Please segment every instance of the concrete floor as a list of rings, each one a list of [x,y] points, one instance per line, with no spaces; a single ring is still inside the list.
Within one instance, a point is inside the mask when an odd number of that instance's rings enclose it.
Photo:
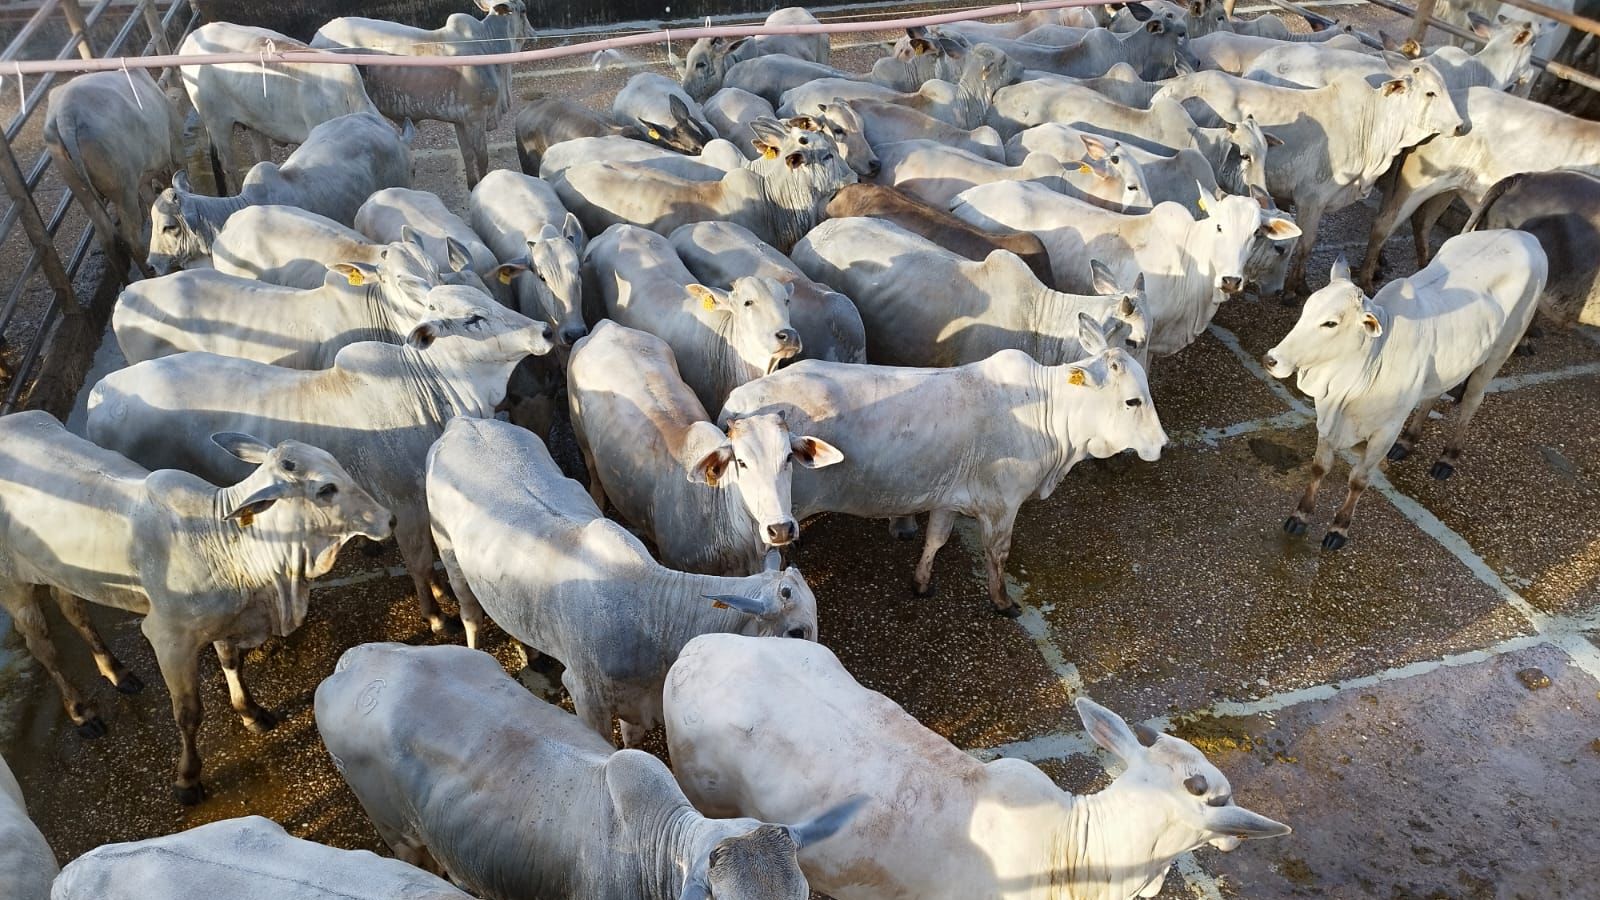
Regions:
[[[1078,466],[1050,499],[1023,507],[1009,569],[1024,616],[1014,624],[989,615],[968,532],[940,555],[937,598],[916,600],[907,588],[918,545],[892,541],[881,523],[834,517],[808,523],[795,559],[819,597],[823,639],[863,683],[894,698],[931,728],[980,756],[1032,759],[1067,789],[1097,790],[1108,778],[1070,709],[1076,693],[1196,742],[1231,779],[1239,802],[1295,826],[1293,836],[1181,860],[1162,897],[1515,898],[1600,896],[1600,825],[1591,812],[1600,783],[1600,506],[1600,343],[1592,333],[1548,332],[1535,356],[1512,358],[1480,412],[1456,478],[1436,483],[1424,474],[1448,422],[1434,421],[1413,459],[1395,465],[1364,499],[1346,550],[1323,554],[1315,544],[1342,495],[1342,465],[1328,482],[1308,539],[1288,538],[1279,528],[1303,482],[1315,436],[1308,402],[1252,362],[1290,327],[1297,311],[1274,302],[1231,301],[1196,345],[1152,367],[1152,395],[1174,442],[1157,464],[1118,460]],[[256,696],[283,719],[276,732],[254,737],[233,721],[214,660],[201,662],[210,719],[200,733],[211,800],[193,810],[167,798],[176,737],[152,655],[129,616],[99,611],[111,645],[151,688],[127,698],[100,681],[73,638],[65,654],[112,728],[109,737],[85,743],[69,728],[48,682],[29,664],[0,667],[0,746],[18,774],[32,810],[63,862],[100,843],[143,838],[247,812],[273,816],[294,834],[347,848],[382,848],[315,736],[311,693],[345,647],[373,639],[430,642],[392,555],[372,559],[352,550],[317,592],[305,627],[249,656]],[[422,131],[416,179],[458,209],[465,197],[450,132],[431,124]],[[1339,251],[1360,257],[1371,211],[1359,206],[1330,217],[1312,269],[1316,286]],[[571,72],[518,83],[605,103],[627,73]],[[507,123],[495,135],[497,164],[515,167]],[[1388,247],[1398,275],[1410,268],[1409,237]],[[838,53],[841,64],[857,68],[876,54],[866,48]],[[496,630],[490,649],[514,670],[514,651]]]

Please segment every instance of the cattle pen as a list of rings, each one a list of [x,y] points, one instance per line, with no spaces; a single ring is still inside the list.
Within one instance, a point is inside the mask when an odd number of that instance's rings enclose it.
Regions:
[[[822,637],[857,677],[975,756],[1025,758],[1074,791],[1103,787],[1105,759],[1079,729],[1070,701],[1087,694],[1129,718],[1188,738],[1229,776],[1242,803],[1296,827],[1293,837],[1225,854],[1208,848],[1181,858],[1160,897],[1584,897],[1600,890],[1600,829],[1588,807],[1600,783],[1600,438],[1589,425],[1600,412],[1600,334],[1588,329],[1548,333],[1533,356],[1514,358],[1493,384],[1462,474],[1446,484],[1428,480],[1415,460],[1376,478],[1352,547],[1334,557],[1280,535],[1279,522],[1310,460],[1315,418],[1310,400],[1265,373],[1257,359],[1294,324],[1296,311],[1266,300],[1227,303],[1200,342],[1152,369],[1151,386],[1174,444],[1156,465],[1117,459],[1075,470],[1056,496],[1023,508],[1007,588],[1024,613],[1013,625],[982,609],[983,572],[974,531],[963,526],[938,568],[939,595],[917,600],[904,583],[918,548],[889,540],[880,524],[832,516],[810,524],[795,557],[818,595]],[[270,735],[248,735],[230,721],[215,663],[203,665],[213,799],[191,810],[165,802],[170,726],[158,679],[141,698],[94,688],[112,734],[86,743],[63,721],[49,685],[0,626],[0,745],[62,863],[104,842],[148,838],[235,815],[268,814],[294,834],[340,847],[384,850],[317,740],[310,693],[344,648],[363,641],[439,642],[415,614],[397,555],[365,556],[350,549],[319,590],[303,630],[251,653],[256,685],[284,723]],[[201,18],[189,0],[46,0],[0,17],[0,109],[10,110],[0,168],[10,202],[0,220],[0,413],[36,407],[66,419],[95,372],[116,365],[105,324],[131,263],[107,251],[53,170],[40,125],[50,89],[73,72],[145,67],[178,94],[172,51]],[[668,68],[696,37],[752,34],[756,14],[718,23],[671,21],[542,32],[516,59],[516,89],[556,91],[603,108],[630,73]],[[837,58],[867,65],[897,28],[1089,4],[1060,0],[979,7],[935,2],[818,9]],[[1434,17],[1435,1],[1272,2],[1259,8],[1424,39],[1477,36]],[[1534,96],[1590,114],[1600,22],[1517,0],[1509,4],[1560,19],[1575,29]],[[428,124],[415,143],[416,184],[463,210],[462,165],[447,126]],[[1362,253],[1373,209],[1359,204],[1330,218],[1311,270],[1319,283],[1337,255]],[[115,651],[134,669],[152,676],[156,667],[132,617],[96,610]],[[489,135],[494,166],[517,168],[509,120]],[[1388,242],[1391,276],[1412,270],[1409,233]],[[349,55],[283,51],[262,60],[366,61]],[[498,632],[488,649],[513,669],[517,648]],[[189,160],[195,183],[208,183],[211,165],[197,150]],[[555,697],[548,671],[528,671],[524,682]],[[83,657],[68,665],[83,682],[94,670]],[[569,437],[557,458],[579,471]]]

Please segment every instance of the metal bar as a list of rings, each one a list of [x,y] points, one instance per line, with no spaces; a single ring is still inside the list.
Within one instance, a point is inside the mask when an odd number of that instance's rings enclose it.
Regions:
[[[15,205],[20,207],[23,227],[34,247],[43,254],[42,262],[46,277],[63,308],[75,313],[80,311],[71,282],[54,247],[52,236],[46,228],[8,141],[0,142],[0,178]]]
[[[1590,34],[1600,36],[1600,23],[1593,19],[1557,9],[1531,0],[1500,0],[1506,5],[1513,6],[1553,20]]]
[[[138,0],[140,13],[156,49],[160,55],[167,55],[172,51],[167,38],[165,26],[156,8],[154,0]]]
[[[21,298],[25,291],[27,283],[40,264],[42,256],[38,249],[34,248],[13,286],[4,306],[0,311],[0,334],[4,333],[9,327]],[[46,226],[46,230],[54,237],[58,232],[73,199],[70,190],[58,204]],[[70,260],[65,267],[69,278],[75,277],[77,266]]]
[[[11,42],[0,55],[0,61],[8,61],[20,54],[24,46],[32,37],[36,31],[48,21],[50,14],[54,12],[60,0],[45,0],[30,18],[18,32]]]
[[[42,153],[39,158],[25,176],[25,183],[30,194],[35,190],[44,173],[53,159],[49,153]],[[21,208],[14,203],[0,220],[0,245],[9,238],[12,230],[21,214]]]
[[[7,126],[4,133],[5,141],[14,140],[27,120],[44,101],[50,87],[55,79],[52,72],[43,78],[28,93],[28,101]],[[78,45],[82,37],[74,34],[56,55],[54,62],[65,62]],[[96,24],[103,13],[110,7],[112,0],[100,0],[87,16],[87,25],[91,28]],[[24,73],[29,64],[14,62],[6,76]],[[106,61],[101,59],[88,59],[74,65],[89,65]],[[120,68],[120,64],[114,64],[109,68]]]
[[[1274,4],[1303,18],[1308,22],[1326,27],[1337,25],[1337,20],[1317,13],[1305,7],[1287,0],[1269,0]]]
[[[62,9],[68,23],[69,29],[73,36],[78,39],[78,50],[81,57],[85,59],[94,59],[95,55],[89,36],[88,25],[82,9],[78,4],[77,0],[62,0]]]

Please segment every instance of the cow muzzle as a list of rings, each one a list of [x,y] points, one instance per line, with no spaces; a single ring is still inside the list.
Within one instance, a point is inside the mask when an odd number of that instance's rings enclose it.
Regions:
[[[558,334],[561,346],[571,347],[588,333],[586,326],[581,324],[569,324],[561,327]]]
[[[1220,286],[1220,290],[1226,295],[1231,297],[1237,296],[1243,292],[1243,281],[1242,277],[1236,276],[1226,276],[1221,279]]]
[[[793,543],[798,536],[799,530],[798,523],[791,519],[780,522],[769,524],[765,527],[767,544],[772,547],[783,547]]]
[[[1261,363],[1268,373],[1277,378],[1287,378],[1293,371],[1293,367],[1284,364],[1273,349],[1261,358]]]

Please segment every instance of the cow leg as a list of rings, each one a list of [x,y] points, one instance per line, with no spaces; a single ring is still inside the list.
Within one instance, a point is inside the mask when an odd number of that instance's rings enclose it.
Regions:
[[[609,708],[588,684],[581,681],[572,668],[568,668],[563,674],[561,679],[563,686],[572,698],[576,715],[598,734],[608,741],[613,740],[613,717]]]
[[[196,805],[207,795],[201,779],[202,761],[198,748],[197,737],[204,715],[198,683],[198,654],[200,647],[188,635],[174,629],[163,627],[156,616],[147,616],[141,627],[156,653],[158,664],[171,696],[172,708],[180,739],[180,751],[174,783],[174,796],[182,805]]]
[[[148,244],[143,238],[144,213],[148,206],[141,204],[140,184],[135,183],[122,185],[121,196],[117,203],[117,225],[119,238],[125,245],[128,256],[138,267],[142,277],[154,277],[154,272],[148,264]]]
[[[585,446],[582,453],[589,479],[589,493],[597,508],[604,512],[607,500],[604,488],[598,475],[592,452]]]
[[[936,592],[937,586],[933,579],[933,564],[936,555],[948,540],[955,520],[955,511],[950,509],[934,509],[929,515],[927,531],[921,556],[915,571],[913,589],[917,597],[932,597]]]
[[[1439,480],[1447,479],[1453,474],[1455,465],[1459,462],[1468,428],[1484,398],[1486,388],[1504,361],[1506,354],[1496,354],[1500,358],[1488,360],[1472,373],[1466,382],[1454,423],[1452,435],[1440,457],[1430,469],[1430,476]]]
[[[1331,469],[1334,453],[1332,445],[1319,435],[1318,442],[1310,472],[1310,479],[1295,508],[1283,525],[1283,530],[1288,534],[1297,536],[1302,535],[1307,531],[1308,521],[1316,506],[1316,498],[1322,481]]]
[[[98,670],[120,693],[133,694],[140,692],[144,686],[142,681],[125,667],[111,652],[89,619],[87,604],[84,600],[64,590],[54,589],[53,593],[58,606],[67,620],[90,648]]]
[[[1376,268],[1379,250],[1392,235],[1399,222],[1409,219],[1419,206],[1447,188],[1442,184],[1417,185],[1408,180],[1407,174],[1413,158],[1408,158],[1400,174],[1395,180],[1393,190],[1385,195],[1383,204],[1373,222],[1369,237],[1366,255],[1357,283],[1370,293]]]
[[[476,148],[469,128],[464,122],[453,123],[456,133],[458,148],[462,162],[466,183],[469,190],[475,185],[480,176],[477,169],[477,158]]]
[[[207,119],[202,115],[201,120],[211,144],[218,195],[228,195],[228,180],[241,177],[235,170],[236,164],[233,146],[233,137],[234,123],[228,119],[215,120]]]
[[[1431,232],[1439,219],[1455,198],[1455,192],[1447,192],[1426,200],[1411,217],[1418,269],[1425,267],[1431,258],[1430,243]]]
[[[17,630],[21,634],[30,653],[39,663],[54,683],[61,697],[65,711],[76,727],[80,736],[86,739],[98,738],[106,734],[107,728],[92,705],[88,703],[61,671],[55,647],[49,635],[47,623],[39,604],[36,585],[14,584],[0,585],[0,604],[11,617]]]
[[[898,516],[890,519],[889,530],[892,537],[901,541],[910,541],[915,539],[918,529],[917,522],[915,516]]]
[[[446,535],[438,534],[435,541],[445,568],[446,575],[460,608],[467,645],[470,649],[480,649],[481,641],[480,635],[486,620],[485,612],[472,591],[460,567],[454,548]]]
[[[444,594],[435,581],[432,566],[435,557],[433,543],[426,514],[402,516],[394,533],[406,568],[413,581],[421,615],[435,634],[461,635],[463,628],[458,618],[444,614],[437,603]]]
[[[55,168],[90,220],[108,262],[113,266],[123,265],[126,260],[121,260],[117,241],[123,217],[120,209],[118,226],[113,225],[97,193],[92,186],[79,177],[78,172],[63,151],[55,154]]]
[[[619,721],[623,748],[635,748],[641,746],[649,735],[650,728],[642,725],[634,724],[624,719]]]
[[[228,686],[230,697],[230,704],[248,730],[256,734],[263,734],[272,730],[278,723],[277,716],[259,705],[251,695],[242,675],[244,653],[230,640],[218,640],[213,645]]]
[[[247,131],[251,140],[255,161],[270,161],[272,157],[272,144],[268,136],[261,132],[249,127]]]
[[[1410,419],[1406,427],[1388,451],[1388,459],[1393,462],[1405,459],[1413,449],[1438,398],[1433,396],[1424,398]]]
[[[1295,219],[1302,232],[1294,248],[1294,254],[1286,281],[1285,300],[1289,297],[1304,298],[1309,295],[1306,278],[1306,269],[1311,254],[1315,246],[1319,226],[1326,204],[1320,197],[1301,202],[1297,200],[1295,206]]]
[[[998,518],[992,519],[983,513],[978,516],[981,542],[985,559],[989,599],[994,612],[1012,619],[1020,617],[1021,609],[1010,599],[1005,586],[1005,564],[1009,554],[1016,509],[1005,510]]]
[[[1348,480],[1346,496],[1321,544],[1323,550],[1334,551],[1341,549],[1348,541],[1348,532],[1358,501],[1370,482],[1371,477],[1398,436],[1399,428],[1398,423],[1366,441],[1361,460],[1352,469]]]

